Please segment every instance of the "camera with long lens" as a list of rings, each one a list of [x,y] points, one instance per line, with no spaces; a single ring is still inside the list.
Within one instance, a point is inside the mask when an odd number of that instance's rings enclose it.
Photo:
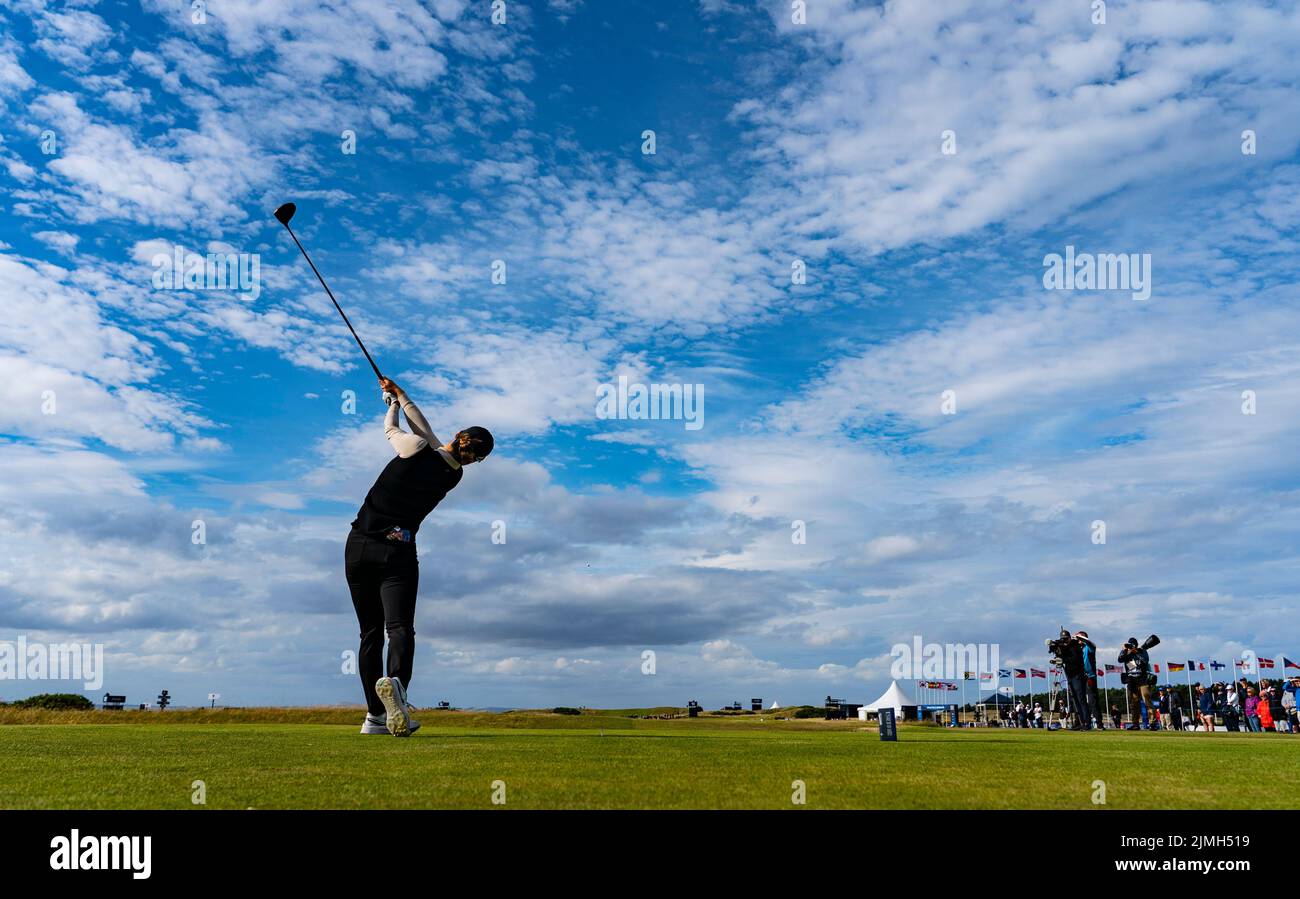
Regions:
[[[1068,646],[1074,639],[1068,630],[1063,627],[1058,637],[1054,639],[1048,639],[1045,641],[1053,662],[1059,665],[1064,655],[1068,650]]]

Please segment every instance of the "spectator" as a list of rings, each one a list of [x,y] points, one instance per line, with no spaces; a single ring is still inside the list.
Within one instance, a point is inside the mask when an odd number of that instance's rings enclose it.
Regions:
[[[1256,712],[1260,722],[1261,730],[1266,731],[1275,731],[1276,727],[1272,711],[1272,699],[1273,689],[1270,680],[1260,680],[1260,686],[1259,697]]]
[[[1035,702],[1033,708],[1033,727],[1041,729],[1043,726],[1043,711],[1041,703]]]
[[[1236,683],[1228,683],[1226,687],[1223,710],[1225,727],[1228,731],[1235,732],[1240,731],[1241,703]]]
[[[1283,690],[1283,706],[1287,711],[1290,721],[1292,734],[1300,733],[1300,677],[1294,677],[1289,679]]]
[[[1112,704],[1110,711],[1113,727],[1117,729],[1122,729],[1122,719],[1118,705]]]
[[[1290,733],[1290,717],[1283,701],[1285,694],[1282,681],[1269,681],[1269,713],[1277,733]]]
[[[1212,691],[1207,691],[1204,686],[1198,685],[1196,689],[1198,694],[1199,712],[1200,721],[1206,732],[1213,732],[1215,727],[1214,716],[1214,695]]]
[[[1255,687],[1249,685],[1246,689],[1246,698],[1244,702],[1244,713],[1249,732],[1260,732],[1261,728],[1261,722],[1258,713],[1258,709],[1260,701]]]

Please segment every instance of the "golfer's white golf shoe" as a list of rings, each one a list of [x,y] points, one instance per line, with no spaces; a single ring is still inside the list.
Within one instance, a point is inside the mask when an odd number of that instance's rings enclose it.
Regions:
[[[390,735],[386,722],[386,715],[378,716],[366,715],[360,733],[364,735]],[[409,731],[412,735],[422,725],[411,717]]]
[[[395,736],[403,737],[409,736],[412,731],[412,724],[407,705],[405,691],[399,678],[383,677],[376,682],[375,688],[378,696],[385,706],[387,713],[386,723],[388,732]]]
[[[378,734],[389,735],[384,716],[378,716],[367,714],[362,726],[360,734]]]

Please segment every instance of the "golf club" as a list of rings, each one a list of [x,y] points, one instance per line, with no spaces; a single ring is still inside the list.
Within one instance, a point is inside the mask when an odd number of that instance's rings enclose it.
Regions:
[[[278,207],[273,213],[275,218],[285,227],[325,290],[365,356],[377,378],[382,380],[383,376],[346,315],[309,255],[290,226],[290,221],[296,212],[296,204],[289,202]],[[385,392],[384,397],[386,403],[390,402],[390,395]]]

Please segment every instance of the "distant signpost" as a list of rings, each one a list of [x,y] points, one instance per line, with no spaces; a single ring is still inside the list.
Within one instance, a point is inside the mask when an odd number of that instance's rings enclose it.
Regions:
[[[897,733],[895,715],[895,709],[887,707],[883,707],[878,710],[879,733],[881,741],[897,741]]]
[[[220,698],[220,694],[215,692],[211,692],[207,695],[210,702],[210,708],[215,708],[215,701]]]

